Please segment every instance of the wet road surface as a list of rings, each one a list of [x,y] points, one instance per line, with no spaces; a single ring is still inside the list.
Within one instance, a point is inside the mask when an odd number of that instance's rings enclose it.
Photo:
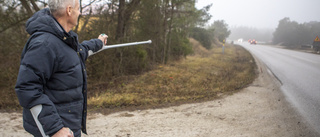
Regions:
[[[282,86],[281,88],[285,95],[287,99],[298,111],[317,132],[320,133],[320,55],[278,48],[270,46],[260,45],[250,45],[247,43],[237,43],[249,51],[255,56],[265,63],[269,69],[277,78],[281,82]]]

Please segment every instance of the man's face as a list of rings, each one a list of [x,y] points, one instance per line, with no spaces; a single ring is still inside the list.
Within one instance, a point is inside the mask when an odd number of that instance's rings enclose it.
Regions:
[[[78,0],[75,0],[75,6],[73,7],[72,8],[70,20],[70,24],[74,26],[76,26],[78,22],[78,18],[80,14],[80,5]]]

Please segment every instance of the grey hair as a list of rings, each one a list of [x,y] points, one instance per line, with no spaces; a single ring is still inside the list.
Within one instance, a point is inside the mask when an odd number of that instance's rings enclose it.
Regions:
[[[48,0],[48,4],[51,14],[53,14],[55,16],[62,16],[63,14],[62,8],[63,9],[64,9],[69,5],[67,4],[71,4],[73,8],[74,6],[75,8],[75,0]]]

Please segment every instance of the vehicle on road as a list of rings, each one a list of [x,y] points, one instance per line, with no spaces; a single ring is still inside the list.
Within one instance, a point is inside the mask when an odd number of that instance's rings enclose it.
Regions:
[[[249,43],[252,44],[256,44],[257,42],[255,39],[251,40],[250,38]]]

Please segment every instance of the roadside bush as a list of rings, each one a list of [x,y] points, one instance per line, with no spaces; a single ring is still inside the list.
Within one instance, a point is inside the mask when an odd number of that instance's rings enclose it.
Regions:
[[[193,28],[190,34],[190,38],[191,37],[200,42],[204,48],[205,47],[207,49],[211,49],[212,42],[214,37],[213,32],[210,30],[209,30],[202,28],[197,27]]]

